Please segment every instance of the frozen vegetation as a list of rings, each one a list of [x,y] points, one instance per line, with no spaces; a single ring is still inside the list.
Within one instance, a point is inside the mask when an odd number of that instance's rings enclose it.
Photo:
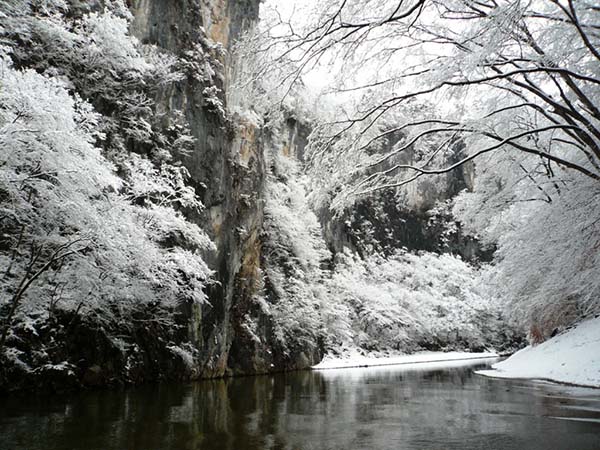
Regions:
[[[153,97],[157,91],[184,77],[175,58],[161,53],[156,47],[140,43],[128,33],[133,18],[122,2],[108,2],[106,9],[69,17],[69,4],[61,1],[36,2],[12,1],[0,3],[0,109],[0,269],[0,308],[3,323],[0,327],[0,352],[27,374],[34,374],[39,367],[58,369],[68,356],[60,350],[52,357],[46,350],[54,339],[64,346],[80,320],[95,329],[109,330],[114,348],[124,345],[118,335],[132,334],[137,327],[168,335],[182,326],[177,320],[179,307],[185,304],[204,304],[207,300],[205,290],[213,274],[201,256],[215,247],[201,227],[185,218],[205,208],[189,182],[189,171],[174,159],[190,151],[193,141],[184,118],[176,116],[164,126]],[[128,344],[134,354],[136,345]]]
[[[477,270],[456,256],[428,253],[414,254],[399,250],[389,257],[374,255],[363,260],[350,254],[340,255],[329,286],[331,302],[339,304],[336,320],[340,321],[340,312],[345,312],[344,321],[347,327],[345,335],[352,338],[345,340],[343,334],[338,336],[334,350],[343,355],[347,348],[351,350],[357,348],[367,351],[407,352],[422,349],[437,350],[441,349],[452,350],[470,349],[480,351],[493,347],[500,347],[510,339],[504,327],[500,308],[490,300],[476,283]]]
[[[399,248],[387,256],[376,252],[362,257],[348,249],[333,256],[323,240],[321,227],[307,200],[308,178],[301,175],[299,164],[292,155],[284,155],[280,143],[275,141],[267,162],[270,168],[267,184],[265,207],[265,224],[268,237],[265,241],[266,261],[264,279],[269,288],[266,296],[258,299],[262,309],[275,320],[277,337],[284,346],[315,345],[319,341],[329,354],[341,356],[355,352],[366,354],[403,353],[425,350],[459,350],[484,351],[491,348],[502,350],[518,343],[518,332],[506,326],[501,307],[478,282],[480,270],[458,256],[426,252],[412,253]],[[258,323],[249,321],[248,328],[257,329]]]

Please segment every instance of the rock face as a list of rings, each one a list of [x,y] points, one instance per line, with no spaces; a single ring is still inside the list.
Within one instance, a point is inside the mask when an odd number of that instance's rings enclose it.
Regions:
[[[472,165],[466,164],[437,178],[426,178],[402,187],[398,193],[390,190],[374,194],[369,198],[358,201],[351,211],[345,211],[341,216],[334,218],[328,210],[320,211],[320,217],[323,225],[325,237],[333,253],[337,253],[347,248],[364,256],[374,252],[388,255],[401,248],[411,251],[425,251],[437,253],[449,253],[460,255],[464,260],[476,263],[490,261],[493,254],[494,248],[484,248],[475,237],[464,232],[461,225],[452,215],[452,199],[464,190],[472,190],[474,171]],[[414,152],[408,150],[395,163],[416,165]],[[448,166],[461,159],[462,149],[459,145],[452,156],[445,161]],[[393,147],[393,140],[389,144],[389,148]]]
[[[229,353],[234,338],[235,310],[252,296],[252,286],[256,271],[260,244],[258,240],[262,212],[259,198],[264,170],[264,165],[260,145],[260,132],[251,126],[236,126],[210,108],[202,92],[211,84],[190,76],[159,95],[159,102],[168,114],[178,111],[183,111],[196,142],[193,154],[183,158],[206,208],[202,216],[194,218],[202,224],[216,244],[216,252],[206,256],[218,282],[209,290],[209,305],[201,306],[191,305],[185,313],[188,318],[188,330],[193,343],[198,350],[197,377],[212,377],[230,374]],[[253,23],[258,18],[258,0],[194,0],[173,2],[168,0],[138,0],[130,3],[134,18],[131,31],[142,42],[156,45],[178,55],[194,50],[199,44],[208,52],[206,44],[209,40],[226,48],[245,27]],[[219,56],[223,69],[213,81],[219,90],[219,99],[224,102],[229,64],[226,56]]]
[[[159,101],[167,114],[183,110],[196,141],[194,153],[183,160],[191,175],[206,207],[204,214],[196,218],[209,233],[216,245],[216,253],[205,256],[216,273],[217,283],[209,291],[209,305],[188,307],[190,337],[200,354],[196,373],[198,377],[213,377],[243,373],[255,373],[304,367],[315,362],[299,355],[300,362],[280,359],[270,344],[272,328],[267,317],[261,317],[260,344],[256,344],[243,328],[244,318],[254,308],[254,299],[261,285],[261,235],[263,216],[262,193],[265,179],[264,142],[262,129],[237,117],[225,118],[207,104],[203,91],[211,84],[219,89],[218,97],[224,104],[234,68],[226,52],[217,56],[223,68],[209,84],[192,76],[159,95]],[[180,55],[193,50],[199,43],[208,54],[207,43],[220,45],[228,52],[237,36],[258,20],[259,0],[190,0],[173,2],[169,0],[133,0],[130,6],[135,18],[132,27],[132,33],[143,42],[153,44]]]

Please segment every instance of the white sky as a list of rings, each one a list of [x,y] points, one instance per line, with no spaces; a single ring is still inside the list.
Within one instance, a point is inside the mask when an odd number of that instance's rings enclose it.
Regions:
[[[303,23],[303,18],[309,19],[310,13],[324,0],[267,0],[261,4],[261,14],[269,14],[269,10],[277,10],[283,21],[288,21],[296,25]],[[302,76],[303,83],[317,95],[321,93],[334,83],[336,74],[341,69],[341,64],[333,64],[333,67],[321,66],[313,69]],[[364,91],[357,91],[347,94],[339,94],[327,96],[327,101],[339,105],[358,101]],[[360,80],[354,80],[354,84],[370,83],[382,75],[375,67],[361,66],[359,71]],[[445,98],[437,102],[441,112],[460,109],[465,99]],[[425,46],[425,50],[437,55],[447,49],[438,46],[429,49]],[[418,89],[419,80],[415,78],[413,86],[408,80],[405,89]],[[415,60],[411,62],[405,56],[402,64],[416,63],[420,60],[421,56],[414,55]]]
[[[309,13],[313,10],[315,6],[319,4],[319,0],[267,0],[260,5],[262,14],[269,9],[274,9],[278,11],[284,21],[288,21],[296,23],[302,23],[298,20],[303,17],[307,17]],[[332,84],[334,77],[330,69],[324,68],[317,68],[305,74],[302,78],[306,86],[317,92],[321,92],[323,89]]]

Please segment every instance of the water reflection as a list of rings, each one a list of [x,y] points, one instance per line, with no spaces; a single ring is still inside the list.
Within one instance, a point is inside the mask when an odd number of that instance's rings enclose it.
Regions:
[[[0,449],[121,449],[142,450],[165,449],[221,449],[226,450],[295,449],[548,449],[583,450],[600,448],[600,390],[559,387],[547,384],[492,380],[473,375],[472,369],[484,368],[486,363],[441,368],[437,365],[422,365],[418,368],[398,366],[363,369],[345,369],[210,381],[189,385],[148,387],[122,392],[100,392],[81,394],[67,400],[56,398],[3,399],[0,411]]]

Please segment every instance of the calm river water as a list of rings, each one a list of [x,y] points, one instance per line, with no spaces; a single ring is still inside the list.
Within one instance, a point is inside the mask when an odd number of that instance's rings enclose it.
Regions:
[[[494,380],[475,375],[472,370],[487,367],[486,363],[476,362],[443,367],[437,365],[399,366],[308,372],[201,382],[195,384],[152,386],[119,392],[88,392],[69,397],[40,397],[0,398],[0,449],[47,450],[71,449],[94,450],[224,449],[231,450],[288,449],[293,450],[376,449],[595,450],[600,449],[600,390],[585,389],[519,381]]]

